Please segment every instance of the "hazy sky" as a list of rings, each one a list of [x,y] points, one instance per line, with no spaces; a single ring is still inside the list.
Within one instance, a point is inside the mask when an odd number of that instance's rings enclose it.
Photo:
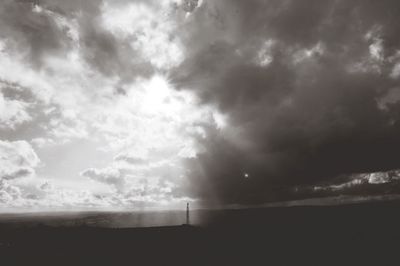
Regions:
[[[234,204],[245,204],[339,195],[364,196],[399,193],[400,172],[390,170],[400,169],[400,20],[400,3],[396,0],[365,1],[357,0],[185,0],[2,0],[0,4],[0,207],[28,209],[101,207],[110,208],[176,207],[188,201]]]

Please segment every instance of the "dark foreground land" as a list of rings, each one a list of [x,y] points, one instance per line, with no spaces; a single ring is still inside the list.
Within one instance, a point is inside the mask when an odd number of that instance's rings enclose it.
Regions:
[[[0,226],[0,265],[137,265],[400,265],[400,202],[387,202],[329,207],[302,207],[257,209],[218,211],[209,211],[202,214],[208,217],[202,226],[177,226],[129,229],[125,228],[116,229],[82,226],[62,227],[40,226],[17,226],[13,223],[3,222]]]

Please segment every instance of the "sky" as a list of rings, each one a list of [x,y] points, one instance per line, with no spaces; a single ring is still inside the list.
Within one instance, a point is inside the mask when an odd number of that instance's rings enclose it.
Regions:
[[[186,201],[203,206],[251,205],[272,202],[328,198],[356,199],[380,196],[397,195],[400,191],[400,84],[400,4],[394,0],[371,1],[351,0],[310,0],[306,3],[294,0],[87,0],[3,0],[0,4],[0,210],[126,209],[167,208],[184,208]]]

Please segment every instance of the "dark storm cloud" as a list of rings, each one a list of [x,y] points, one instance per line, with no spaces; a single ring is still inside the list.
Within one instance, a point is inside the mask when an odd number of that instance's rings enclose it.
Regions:
[[[268,200],[277,200],[291,196],[289,192],[293,187],[328,182],[340,174],[370,172],[400,168],[398,152],[400,145],[399,105],[395,100],[385,111],[377,104],[390,90],[399,90],[398,77],[389,76],[398,60],[400,4],[396,1],[294,1],[252,1],[206,1],[192,14],[192,21],[184,30],[187,35],[188,59],[173,73],[173,79],[178,86],[192,90],[199,95],[203,103],[213,105],[228,116],[228,127],[221,130],[209,128],[208,138],[199,140],[205,146],[205,152],[188,162],[191,178],[190,187],[194,195],[205,197],[215,196],[219,200],[230,202],[260,202]],[[260,63],[260,52],[269,41],[269,47],[263,55],[271,58],[271,62],[264,64]],[[250,173],[250,178],[244,178],[244,172]]]

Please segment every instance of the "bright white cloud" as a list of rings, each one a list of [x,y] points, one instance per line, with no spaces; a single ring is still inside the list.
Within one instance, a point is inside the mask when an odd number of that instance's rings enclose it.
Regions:
[[[389,62],[394,62],[394,65],[390,74],[390,77],[394,79],[396,79],[400,77],[400,51],[398,51],[392,56],[388,58]]]
[[[393,78],[397,78],[400,77],[400,63],[397,63],[393,68],[391,74],[389,75]]]
[[[262,46],[257,55],[256,62],[258,64],[263,67],[265,67],[272,63],[273,59],[272,50],[274,43],[274,41],[270,39],[271,40],[267,40]]]
[[[351,188],[368,184],[375,185],[387,183],[393,180],[399,180],[400,178],[399,172],[397,169],[396,171],[382,172],[365,173],[355,174],[351,175],[349,181],[343,183],[324,186],[315,186],[313,190],[320,191],[328,190],[335,191],[340,191]]]
[[[15,129],[19,125],[32,119],[30,115],[28,114],[27,109],[29,108],[29,104],[25,102],[17,100],[6,99],[0,90],[0,128],[8,128]]]
[[[121,40],[130,43],[131,47],[143,57],[142,60],[151,62],[156,67],[162,69],[168,69],[177,65],[182,62],[184,55],[183,46],[175,36],[174,32],[178,27],[174,20],[170,19],[171,5],[165,4],[169,1],[156,4],[154,3],[150,4],[141,2],[135,2],[131,3],[127,6],[123,6],[119,5],[113,6],[111,4],[105,3],[102,9],[102,20],[103,26]]]
[[[396,87],[395,88],[389,89],[387,93],[378,99],[377,102],[378,107],[382,110],[388,110],[389,106],[393,104],[398,103],[400,100],[400,88]]]
[[[349,72],[353,73],[354,72],[370,72],[381,73],[383,64],[385,61],[384,41],[381,36],[381,26],[375,25],[372,29],[368,31],[364,37],[365,42],[369,43],[368,49],[368,53],[362,59],[362,60],[356,63],[352,63],[348,68]]]
[[[294,58],[294,63],[297,64],[303,62],[304,60],[312,58],[317,55],[318,56],[319,54],[319,56],[323,54],[325,49],[324,46],[324,44],[320,42],[319,42],[309,49],[302,49],[298,51],[295,52],[293,56]]]
[[[384,54],[383,45],[383,40],[378,38],[375,38],[373,42],[369,47],[369,50],[371,58],[377,61],[381,61],[385,59],[384,58],[383,52]]]
[[[10,184],[6,181],[2,179],[0,181],[0,206],[2,205],[6,205],[8,206],[12,204],[20,199],[21,199],[21,192],[19,188]]]
[[[29,143],[25,141],[17,141],[13,142],[3,141],[0,140],[0,179],[12,180],[12,179],[29,176],[35,174],[35,168],[39,166],[40,161],[37,155]]]
[[[167,151],[173,149],[177,155],[180,149],[186,148],[191,139],[193,128],[198,123],[208,119],[211,109],[205,108],[199,108],[195,98],[189,93],[176,91],[164,76],[156,75],[148,80],[140,79],[132,84],[125,87],[126,95],[111,100],[105,100],[97,106],[93,106],[93,113],[88,114],[92,125],[96,131],[104,136],[107,142],[104,147],[109,151],[117,153],[135,151],[136,156],[143,157],[147,157],[150,150],[162,150]]]

